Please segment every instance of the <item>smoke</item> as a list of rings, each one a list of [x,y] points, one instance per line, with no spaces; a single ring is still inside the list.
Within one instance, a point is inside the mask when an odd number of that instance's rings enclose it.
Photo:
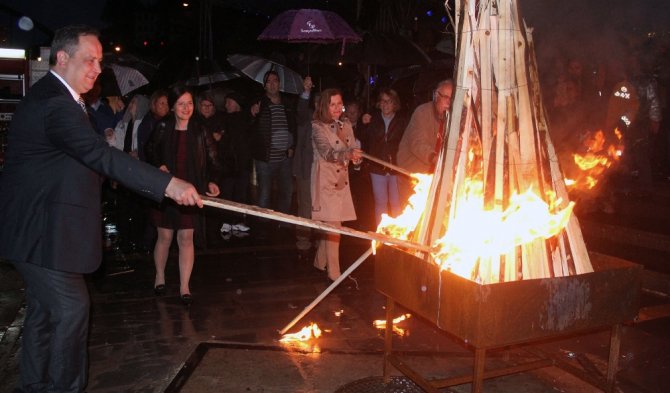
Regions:
[[[601,64],[608,64],[610,68],[614,67],[628,55],[642,48],[645,41],[651,36],[662,39],[670,38],[670,8],[666,6],[667,0],[639,0],[635,1],[623,0],[551,0],[545,1],[519,0],[521,15],[529,26],[534,28],[534,37],[539,65],[541,72],[553,72],[558,62],[571,58],[580,59],[587,68],[594,68]]]

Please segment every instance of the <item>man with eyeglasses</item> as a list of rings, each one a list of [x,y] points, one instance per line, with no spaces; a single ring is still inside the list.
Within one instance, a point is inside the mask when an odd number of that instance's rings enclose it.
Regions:
[[[453,89],[454,85],[451,78],[438,83],[434,91],[432,101],[419,105],[413,113],[399,145],[397,156],[398,165],[413,173],[433,173],[445,135],[445,125],[446,114],[451,108]],[[410,196],[412,187],[410,179],[403,176],[398,179],[401,193],[405,200]]]
[[[433,100],[417,107],[413,113],[401,140],[397,156],[398,164],[412,173],[432,173],[444,139],[446,113],[451,107],[453,88],[453,82],[450,78],[438,83],[433,95]]]

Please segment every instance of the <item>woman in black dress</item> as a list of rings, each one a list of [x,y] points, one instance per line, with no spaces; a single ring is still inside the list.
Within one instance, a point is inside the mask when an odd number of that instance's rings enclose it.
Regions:
[[[170,92],[168,99],[172,113],[156,125],[152,138],[152,163],[164,171],[192,182],[200,192],[210,196],[218,196],[219,187],[211,179],[216,179],[216,151],[213,142],[201,125],[191,119],[194,110],[193,95],[186,87],[176,87]],[[189,282],[194,263],[194,230],[197,226],[198,212],[196,208],[182,207],[166,200],[154,214],[154,222],[157,228],[158,235],[154,251],[154,259],[156,270],[154,291],[159,295],[165,293],[165,277],[164,273],[170,247],[176,230],[179,253],[180,293],[183,304],[190,304],[192,300],[189,286]]]

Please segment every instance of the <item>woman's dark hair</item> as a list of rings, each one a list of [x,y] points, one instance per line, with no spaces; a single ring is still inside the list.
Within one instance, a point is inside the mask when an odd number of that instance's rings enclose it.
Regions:
[[[339,89],[331,88],[325,90],[321,92],[319,104],[314,113],[314,120],[316,120],[327,124],[332,123],[335,119],[331,118],[329,107],[331,97],[338,95],[342,98],[342,94]]]
[[[85,25],[70,25],[56,30],[51,46],[49,60],[49,64],[53,66],[57,61],[57,52],[64,51],[70,56],[74,56],[75,53],[79,44],[79,37],[81,36],[92,35],[96,37],[100,35],[98,30],[92,27]]]
[[[191,94],[192,97],[194,97],[194,93],[193,92],[189,87],[183,86],[176,86],[172,88],[171,88],[168,95],[168,103],[170,108],[172,109],[179,98],[183,95],[187,93]]]

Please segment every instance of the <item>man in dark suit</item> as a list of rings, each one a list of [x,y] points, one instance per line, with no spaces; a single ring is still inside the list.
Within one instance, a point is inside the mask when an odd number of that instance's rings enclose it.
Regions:
[[[86,387],[89,298],[83,274],[93,272],[100,265],[102,248],[100,195],[101,173],[146,197],[159,201],[166,196],[181,204],[202,206],[202,201],[192,185],[139,161],[107,144],[92,128],[80,96],[91,89],[101,70],[102,50],[97,31],[85,26],[69,26],[57,31],[52,44],[50,60],[51,71],[33,86],[15,112],[9,133],[6,159],[0,182],[0,255],[13,263],[25,280],[27,310],[24,322],[22,351],[20,363],[21,373],[17,392],[81,392]]]

